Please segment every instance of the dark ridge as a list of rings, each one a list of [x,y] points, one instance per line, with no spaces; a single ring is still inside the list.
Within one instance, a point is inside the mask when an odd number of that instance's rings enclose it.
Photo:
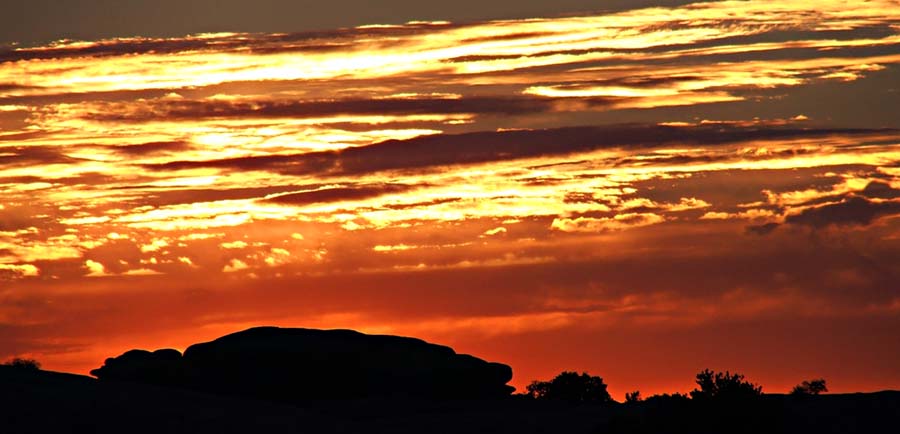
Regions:
[[[767,394],[752,402],[696,401],[684,395],[654,395],[645,400],[623,404],[590,402],[574,405],[561,401],[528,399],[521,396],[512,396],[505,399],[440,401],[423,399],[387,400],[376,398],[357,400],[326,401],[314,406],[300,406],[244,397],[218,395],[178,388],[114,381],[100,381],[84,376],[35,370],[26,370],[0,365],[0,434],[89,433],[93,434],[222,433],[288,433],[333,434],[361,433],[422,434],[494,433],[499,434],[597,434],[680,433],[703,434],[742,433],[793,434],[797,433],[842,434],[890,432],[900,410],[900,391],[802,396]]]

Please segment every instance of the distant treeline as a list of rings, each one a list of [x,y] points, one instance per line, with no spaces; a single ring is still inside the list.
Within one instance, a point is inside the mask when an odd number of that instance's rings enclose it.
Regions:
[[[548,381],[533,381],[520,396],[538,400],[561,401],[573,403],[586,402],[595,402],[599,403],[614,402],[607,390],[607,386],[601,377],[583,373],[565,371]],[[697,387],[688,394],[677,393],[652,395],[645,400],[650,401],[692,400],[699,401],[742,401],[751,400],[762,395],[762,386],[746,381],[744,375],[727,371],[717,372],[706,369],[695,376]],[[791,394],[796,396],[817,395],[827,391],[826,380],[821,378],[802,382],[793,388]],[[645,401],[639,390],[626,393],[626,403]]]

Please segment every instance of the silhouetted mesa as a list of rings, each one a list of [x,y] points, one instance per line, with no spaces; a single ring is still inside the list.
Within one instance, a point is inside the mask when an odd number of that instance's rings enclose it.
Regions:
[[[510,395],[514,388],[505,384],[512,379],[512,369],[507,365],[488,362],[469,355],[457,354],[451,348],[433,344],[414,338],[379,335],[368,335],[349,330],[324,330],[259,327],[221,337],[211,342],[192,345],[182,355],[175,350],[159,350],[155,352],[131,350],[118,357],[107,359],[104,365],[90,373],[100,379],[177,386],[206,391],[292,401],[327,399],[350,399],[374,397],[420,398],[490,398]]]

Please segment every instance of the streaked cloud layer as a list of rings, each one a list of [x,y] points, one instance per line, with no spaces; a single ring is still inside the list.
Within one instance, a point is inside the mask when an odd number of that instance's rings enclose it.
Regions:
[[[143,335],[147,346],[182,345],[248,324],[271,323],[387,331],[438,339],[518,366],[518,384],[569,367],[599,371],[622,388],[664,389],[708,364],[740,363],[770,383],[787,387],[797,376],[824,375],[848,389],[900,384],[900,296],[896,284],[900,239],[900,2],[752,2],[708,2],[605,14],[468,23],[414,22],[292,34],[206,34],[164,39],[143,38],[73,41],[0,53],[0,353],[37,355],[50,366],[85,371]],[[605,350],[581,351],[588,340]],[[727,348],[739,336],[747,346]]]

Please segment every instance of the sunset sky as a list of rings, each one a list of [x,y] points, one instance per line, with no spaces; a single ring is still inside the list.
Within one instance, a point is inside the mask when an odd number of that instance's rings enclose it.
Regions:
[[[695,372],[708,368],[741,372],[769,392],[785,392],[804,379],[825,377],[832,392],[900,389],[900,1],[551,1],[402,1],[96,1],[64,3],[44,0],[23,3],[0,20],[0,359],[36,357],[46,369],[84,373],[130,348],[179,348],[255,325],[333,328],[415,336],[514,367],[516,387],[570,369],[602,376],[616,399],[637,388],[644,394],[690,390]]]

